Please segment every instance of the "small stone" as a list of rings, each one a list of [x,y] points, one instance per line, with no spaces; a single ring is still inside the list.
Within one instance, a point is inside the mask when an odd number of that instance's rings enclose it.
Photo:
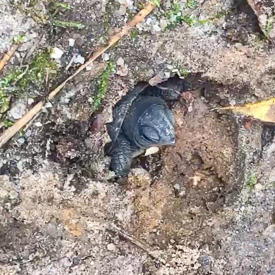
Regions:
[[[179,185],[178,183],[174,185],[174,189],[179,191],[181,188],[180,187],[180,183]]]
[[[23,170],[23,163],[24,162],[20,161],[17,163],[17,167],[21,173]]]
[[[273,224],[269,226],[264,230],[263,234],[264,236],[274,238],[275,236],[275,224]]]
[[[46,108],[52,108],[52,103],[50,102],[46,102],[45,107]]]
[[[121,56],[117,61],[117,65],[120,66],[124,66],[124,60]]]
[[[93,64],[91,64],[87,66],[86,69],[87,71],[91,71],[93,68],[94,67]]]
[[[111,243],[107,245],[107,249],[110,251],[115,251],[116,250],[116,246],[112,243]]]
[[[10,199],[14,200],[18,198],[18,193],[15,191],[10,191],[9,194]]]
[[[28,105],[32,105],[34,103],[34,99],[30,98],[29,98],[27,102],[28,102]]]
[[[68,40],[70,48],[71,47],[73,47],[75,43],[75,39],[71,38],[69,39]]]
[[[170,239],[170,243],[173,244],[175,243],[175,240],[174,239]]]
[[[25,142],[25,138],[24,137],[20,137],[17,139],[17,143],[20,145],[21,145]]]
[[[42,123],[40,122],[36,122],[34,125],[37,127],[42,127]]]
[[[156,32],[161,32],[162,29],[157,25],[153,25],[153,31]]]
[[[102,58],[104,61],[108,61],[110,58],[110,54],[106,53],[105,52],[102,56]]]
[[[255,184],[255,190],[259,190],[259,191],[263,189],[263,186],[262,185],[258,183],[259,184]]]
[[[157,154],[155,153],[159,152],[159,147],[151,147],[147,149],[145,153],[145,157],[146,156],[154,154]]]
[[[30,129],[26,131],[25,134],[26,137],[30,137],[32,133],[32,131]]]
[[[60,49],[56,47],[51,49],[50,57],[54,59],[60,59],[62,56],[64,52]]]
[[[164,19],[161,19],[160,22],[160,28],[163,30],[165,30],[168,25],[168,21]]]
[[[150,18],[149,17],[146,21],[146,24],[150,25],[152,23],[152,19]]]
[[[26,105],[22,102],[18,102],[14,107],[13,106],[9,112],[9,115],[14,119],[16,120],[21,118],[27,111]]]
[[[75,56],[73,60],[74,63],[79,64],[77,63],[81,64],[84,64],[85,62],[85,58],[83,57],[79,54]]]

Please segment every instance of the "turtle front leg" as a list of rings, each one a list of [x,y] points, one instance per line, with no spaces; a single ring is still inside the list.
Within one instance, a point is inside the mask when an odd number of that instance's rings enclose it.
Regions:
[[[113,148],[113,150],[111,154],[111,160],[110,169],[115,172],[116,176],[123,178],[123,177],[127,177],[131,167],[132,157],[133,157],[133,153],[137,151],[138,149],[137,147],[132,145],[128,139],[122,134],[121,133],[118,137],[116,142]]]
[[[147,88],[146,89],[144,93],[148,92],[147,93],[147,95],[150,95],[162,98],[165,101],[172,101],[177,100],[182,93],[188,90],[189,86],[189,85],[186,81],[182,79],[177,76],[174,76],[163,82],[158,84],[155,86],[151,86]]]

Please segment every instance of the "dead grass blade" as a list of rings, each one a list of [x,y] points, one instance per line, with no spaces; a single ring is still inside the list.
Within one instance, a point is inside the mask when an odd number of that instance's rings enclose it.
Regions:
[[[0,71],[2,70],[5,65],[10,59],[13,55],[19,46],[18,44],[13,44],[10,49],[9,49],[7,53],[6,52],[0,62]]]
[[[116,34],[111,37],[107,45],[101,48],[91,55],[87,61],[77,69],[75,73],[70,76],[62,83],[49,94],[48,100],[52,100],[61,90],[67,83],[82,71],[94,61],[111,47],[124,36],[129,33],[129,31],[133,28],[139,23],[148,15],[153,11],[156,6],[152,3],[147,4],[140,12],[135,15],[133,19],[129,22]],[[10,139],[22,128],[43,108],[44,101],[40,101],[20,119],[12,126],[5,131],[0,138],[0,148]]]
[[[159,256],[159,252],[157,251],[152,251],[150,247],[148,247],[148,245],[142,242],[133,236],[131,236],[127,233],[113,224],[112,223],[108,229],[109,230],[115,232],[138,247],[144,251],[154,259],[160,262],[165,265],[166,263],[166,261]]]

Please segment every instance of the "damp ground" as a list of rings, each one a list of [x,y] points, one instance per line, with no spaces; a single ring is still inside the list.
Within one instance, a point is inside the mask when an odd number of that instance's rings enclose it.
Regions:
[[[95,64],[91,71],[86,71],[69,84],[53,102],[46,104],[46,108],[28,126],[1,149],[0,208],[0,274],[142,274],[146,275],[185,274],[271,274],[275,273],[274,250],[274,162],[274,128],[251,119],[217,111],[218,107],[246,103],[269,98],[273,95],[275,62],[273,45],[264,37],[253,11],[245,1],[194,1],[190,8],[194,16],[186,22],[173,21],[175,9],[174,1],[164,1],[137,30],[124,38]],[[37,53],[50,47],[56,47],[65,52],[56,67],[52,67],[48,82],[44,80],[39,84],[32,80],[23,87],[11,86],[9,91],[12,99],[10,109],[20,102],[27,109],[46,96],[48,91],[76,69],[78,63],[68,66],[74,54],[86,58],[139,9],[141,2],[128,1],[99,1],[68,1],[72,9],[58,13],[58,20],[79,22],[84,25],[83,29],[57,27],[33,18],[33,7],[37,14],[49,15],[48,1],[36,1],[30,8],[29,3],[21,1],[14,3],[4,2],[0,42],[1,53],[10,45],[11,38],[25,32],[26,40],[3,72],[3,77],[22,65],[31,64]],[[175,118],[176,146],[163,148],[156,154],[135,159],[127,182],[115,182],[108,168],[109,159],[104,156],[103,147],[109,138],[104,124],[112,120],[112,107],[137,81],[167,78],[177,72],[190,83],[190,90],[183,99],[171,106]],[[108,82],[102,82],[102,75],[107,72]],[[144,244],[146,252],[136,243],[135,239]],[[69,39],[74,39],[74,46],[69,46]],[[187,1],[177,1],[185,7]],[[130,238],[125,238],[121,232],[126,232]]]

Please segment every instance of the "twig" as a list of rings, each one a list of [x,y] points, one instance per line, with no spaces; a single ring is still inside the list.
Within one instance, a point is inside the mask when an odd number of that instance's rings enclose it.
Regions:
[[[75,73],[70,76],[49,94],[48,100],[52,100],[61,90],[66,84],[88,66],[95,60],[110,48],[133,28],[145,18],[149,14],[153,11],[156,6],[154,4],[150,3],[144,7],[140,12],[135,15],[133,19],[129,22],[116,34],[111,37],[107,45],[107,46],[101,48],[92,55],[89,58],[86,62],[77,69]],[[0,138],[0,148],[11,138],[22,128],[41,110],[44,104],[44,101],[40,101],[20,119],[12,126],[5,131]]]
[[[158,256],[156,252],[150,250],[150,249],[147,245],[143,243],[139,240],[132,236],[131,236],[119,228],[117,227],[113,224],[112,223],[108,229],[109,230],[110,230],[117,233],[119,235],[126,239],[144,251],[153,258],[158,261],[162,263],[162,264],[166,264],[166,261]]]
[[[76,56],[76,55],[75,53],[66,67],[65,70],[68,71],[72,64]]]
[[[2,70],[5,65],[10,59],[15,52],[19,46],[18,44],[13,44],[10,49],[9,49],[7,53],[6,52],[0,62],[0,71]]]

